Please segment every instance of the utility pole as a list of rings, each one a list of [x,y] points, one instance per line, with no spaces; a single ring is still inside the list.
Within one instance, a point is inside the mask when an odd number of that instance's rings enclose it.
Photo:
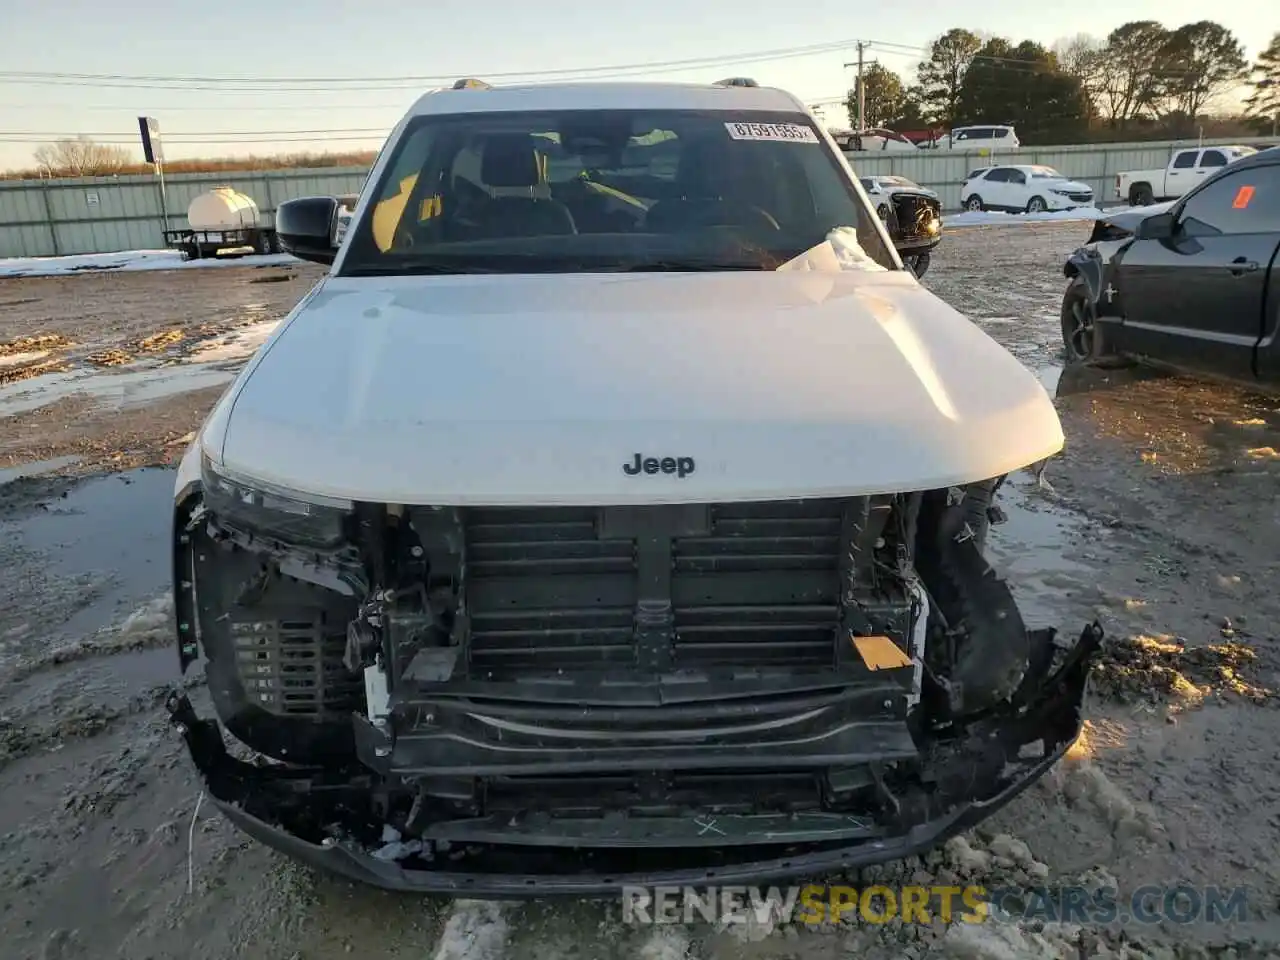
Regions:
[[[857,96],[857,132],[861,133],[865,128],[865,104],[864,67],[876,61],[864,61],[864,52],[871,44],[860,40],[856,44],[858,57],[856,63],[844,63],[845,68],[856,66],[857,70],[856,88]]]

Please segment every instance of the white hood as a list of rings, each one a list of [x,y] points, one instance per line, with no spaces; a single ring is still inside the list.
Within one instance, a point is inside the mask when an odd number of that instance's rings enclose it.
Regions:
[[[507,276],[499,275],[329,279],[278,330],[215,410],[201,438],[208,453],[228,470],[303,492],[334,497],[415,504],[614,504],[829,496],[928,488],[992,477],[1057,453],[1064,441],[1054,406],[1034,375],[980,330],[903,273],[799,269],[777,272]],[[693,459],[693,472],[629,475],[621,468],[637,454],[659,460]]]
[[[1088,184],[1063,178],[1049,180],[1048,183],[1052,189],[1068,190],[1072,192],[1092,192],[1092,188]]]

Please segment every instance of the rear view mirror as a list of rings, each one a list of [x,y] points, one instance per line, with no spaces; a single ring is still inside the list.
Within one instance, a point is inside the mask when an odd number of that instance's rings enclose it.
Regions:
[[[283,250],[301,259],[324,264],[331,264],[337,252],[333,242],[339,205],[334,197],[308,197],[283,202],[278,206],[275,217],[277,237]]]
[[[1150,216],[1139,223],[1135,231],[1135,238],[1140,239],[1149,239],[1158,240],[1171,238],[1175,231],[1175,218],[1173,213],[1167,212]]]

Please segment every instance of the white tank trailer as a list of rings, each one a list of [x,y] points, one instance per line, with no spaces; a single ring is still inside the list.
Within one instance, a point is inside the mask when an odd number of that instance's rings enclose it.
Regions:
[[[164,231],[166,246],[178,248],[186,260],[223,255],[265,254],[279,251],[280,247],[273,227],[268,226],[255,201],[249,196],[229,186],[218,186],[192,199],[187,211],[188,228]]]

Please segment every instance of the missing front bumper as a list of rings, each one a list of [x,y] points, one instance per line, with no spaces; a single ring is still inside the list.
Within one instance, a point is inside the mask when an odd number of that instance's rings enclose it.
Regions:
[[[991,815],[1045,773],[1068,749],[1082,729],[1081,707],[1090,666],[1103,638],[1100,626],[1087,626],[1056,670],[1018,707],[1010,706],[962,729],[924,737],[919,760],[933,786],[933,795],[910,798],[890,826],[849,817],[760,815],[720,818],[710,815],[600,819],[534,816],[461,818],[432,822],[422,834],[430,840],[431,858],[391,862],[374,856],[380,826],[372,799],[379,778],[364,766],[336,769],[256,765],[229,756],[217,723],[198,718],[185,694],[175,692],[168,705],[172,721],[183,737],[214,801],[246,834],[303,862],[386,889],[503,898],[618,895],[626,886],[766,882],[866,866],[923,852]]]

